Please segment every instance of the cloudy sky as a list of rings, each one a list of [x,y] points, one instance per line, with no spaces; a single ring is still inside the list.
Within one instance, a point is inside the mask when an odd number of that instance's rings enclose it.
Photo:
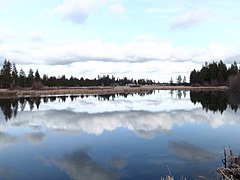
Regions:
[[[40,74],[45,73],[56,76],[65,74],[69,76],[94,78],[98,75],[109,74],[117,77],[142,78],[149,78],[159,81],[169,81],[172,76],[175,80],[177,75],[187,76],[193,68],[199,69],[204,62],[222,59],[225,63],[231,63],[239,60],[240,36],[238,36],[240,29],[240,0],[234,0],[150,0],[50,0],[0,0],[0,60],[2,61],[6,58],[16,63],[18,69],[23,68],[27,73],[30,67],[39,70]]]

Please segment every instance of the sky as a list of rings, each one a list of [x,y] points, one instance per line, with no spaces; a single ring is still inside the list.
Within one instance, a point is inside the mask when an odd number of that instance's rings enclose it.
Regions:
[[[125,77],[137,79],[142,78],[151,79],[162,82],[169,82],[172,76],[174,81],[178,75],[189,77],[190,72],[194,69],[200,69],[205,62],[217,61],[221,59],[226,63],[240,62],[240,34],[240,0],[234,0],[120,0],[7,0],[0,0],[0,64],[5,58],[16,64],[18,70],[23,69],[27,74],[30,68],[39,70],[40,75],[47,74],[51,76],[63,76],[61,75],[89,78],[95,78],[99,75],[113,75],[120,78]]]

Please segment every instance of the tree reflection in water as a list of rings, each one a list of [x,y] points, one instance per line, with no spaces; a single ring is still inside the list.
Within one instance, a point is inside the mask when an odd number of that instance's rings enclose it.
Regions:
[[[238,92],[226,91],[208,91],[210,92],[203,91],[199,92],[193,91],[191,93],[190,91],[190,96],[191,102],[195,103],[193,104],[200,103],[204,109],[206,110],[206,113],[209,109],[210,111],[223,113],[228,107],[236,112],[237,112],[238,108],[238,106],[240,103],[240,95]]]
[[[18,107],[18,100],[16,99],[1,99],[0,102],[0,106],[3,113],[5,117],[5,119],[6,121],[12,118],[12,116],[16,116],[17,115]]]
[[[118,97],[122,97],[126,98],[130,96],[133,96],[133,93],[116,93],[118,94],[114,94],[94,95],[71,95],[67,96],[65,95],[57,96],[37,97],[30,97],[10,98],[0,98],[0,107],[2,111],[6,121],[10,120],[11,118],[16,117],[18,110],[25,111],[26,107],[27,104],[31,112],[34,108],[39,109],[41,103],[45,103],[57,101],[61,102],[65,102],[68,98],[70,98],[72,102],[78,98],[84,99],[85,98],[93,97],[98,98],[99,101],[108,101],[113,100]],[[136,93],[140,96],[143,96],[148,95],[153,93],[153,91],[148,91],[150,92],[146,92]]]
[[[16,117],[18,110],[23,111],[25,110],[27,105],[28,105],[30,111],[34,110],[34,108],[39,109],[41,103],[45,103],[57,101],[61,102],[65,102],[69,97],[73,101],[79,98],[84,99],[91,97],[97,98],[99,102],[100,101],[115,101],[113,100],[119,97],[123,97],[126,98],[135,94],[139,96],[144,96],[149,95],[154,93],[154,91],[148,91],[150,92],[128,93],[107,94],[101,95],[64,95],[58,96],[36,97],[31,97],[9,98],[4,98],[0,99],[0,107],[2,111],[6,121],[10,120],[11,118]],[[190,91],[190,99],[193,104],[200,103],[202,107],[206,112],[210,111],[223,113],[228,107],[236,112],[240,103],[240,92],[220,91]],[[178,90],[174,91],[170,91],[170,97],[178,99],[186,98],[186,91]]]

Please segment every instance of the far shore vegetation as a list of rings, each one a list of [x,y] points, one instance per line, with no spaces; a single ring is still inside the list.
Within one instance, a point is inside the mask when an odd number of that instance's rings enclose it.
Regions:
[[[191,90],[190,88],[203,87],[228,87],[232,90],[240,90],[240,74],[238,66],[235,60],[229,67],[220,60],[219,62],[206,63],[203,65],[201,70],[194,70],[190,72],[189,79],[189,83],[185,76],[179,75],[174,81],[172,77],[169,82],[161,83],[155,81],[150,79],[130,79],[126,77],[121,78],[117,78],[113,76],[108,75],[98,76],[97,78],[91,79],[80,77],[72,77],[68,78],[64,75],[56,77],[57,76],[50,76],[50,77],[46,74],[40,75],[38,69],[34,71],[31,67],[27,73],[22,69],[17,70],[15,63],[11,63],[9,60],[5,59],[2,66],[0,70],[0,89],[19,90],[37,90],[57,88],[89,87],[119,87],[127,85],[131,87],[138,87],[146,85],[157,85],[168,86],[187,87]]]
[[[194,69],[190,74],[190,82],[191,86],[228,86],[230,90],[232,90],[236,91],[240,90],[240,74],[238,66],[235,60],[233,64],[232,63],[229,67],[220,60],[219,62],[213,62],[208,64],[207,62],[202,66],[201,70],[197,71]]]
[[[36,90],[40,90],[44,87],[78,87],[101,86],[121,86],[130,85],[134,86],[147,85],[152,85],[156,82],[148,79],[140,79],[136,80],[132,79],[128,79],[127,77],[121,78],[117,78],[113,76],[106,75],[100,76],[94,79],[87,79],[89,78],[84,79],[83,77],[79,78],[71,76],[72,77],[68,78],[64,75],[56,77],[54,76],[49,76],[45,73],[41,78],[39,71],[36,69],[35,73],[31,67],[27,73],[22,69],[18,72],[15,63],[11,63],[10,61],[5,59],[5,60],[0,71],[0,88],[10,89],[14,89],[29,88]]]

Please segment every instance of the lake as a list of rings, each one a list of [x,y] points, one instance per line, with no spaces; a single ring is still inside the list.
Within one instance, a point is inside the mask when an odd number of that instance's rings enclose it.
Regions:
[[[85,179],[90,180],[127,179],[158,179],[169,174],[174,175],[177,180],[182,176],[192,179],[200,179],[204,177],[211,179],[216,178],[216,169],[222,166],[223,146],[232,146],[235,154],[240,154],[240,141],[236,139],[240,129],[240,114],[238,108],[239,104],[238,97],[224,92],[200,92],[178,91],[154,91],[149,93],[129,94],[115,94],[98,96],[86,95],[51,96],[47,97],[27,97],[16,99],[0,99],[0,179],[16,179],[20,180],[33,179]]]

